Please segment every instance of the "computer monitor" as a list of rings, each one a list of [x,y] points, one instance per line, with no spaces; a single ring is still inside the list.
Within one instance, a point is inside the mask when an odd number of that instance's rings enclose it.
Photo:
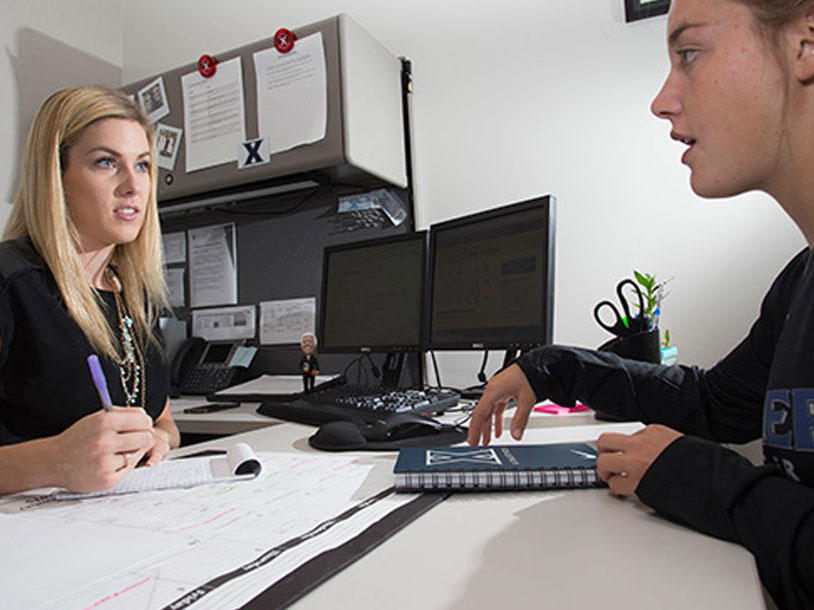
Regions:
[[[425,259],[427,244],[427,231],[419,231],[385,238],[325,247],[324,251],[319,323],[319,351],[329,353],[368,353],[372,352],[393,353],[416,352],[422,349]]]
[[[548,195],[435,224],[430,227],[428,307],[428,348],[434,350],[475,350],[506,349],[507,354],[552,342],[555,215],[555,197]]]

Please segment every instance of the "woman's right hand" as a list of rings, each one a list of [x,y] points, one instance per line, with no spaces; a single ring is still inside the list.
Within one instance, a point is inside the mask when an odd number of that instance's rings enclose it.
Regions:
[[[503,415],[510,400],[514,400],[517,404],[517,408],[512,420],[511,428],[512,436],[519,441],[528,422],[531,410],[537,401],[533,390],[521,368],[516,364],[512,364],[490,379],[483,394],[474,411],[469,425],[468,440],[469,445],[489,444],[493,426],[496,438],[501,436],[503,429]]]
[[[52,460],[56,484],[75,492],[91,492],[110,488],[120,481],[139,461],[144,454],[153,444],[152,419],[143,409],[115,407],[113,412],[100,410],[84,417],[52,439]]]

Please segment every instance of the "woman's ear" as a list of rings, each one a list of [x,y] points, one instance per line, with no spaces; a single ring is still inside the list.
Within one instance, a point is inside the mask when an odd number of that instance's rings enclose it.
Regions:
[[[814,81],[814,5],[810,5],[806,10],[790,28],[790,32],[796,53],[795,60],[795,75],[799,81],[804,82]]]

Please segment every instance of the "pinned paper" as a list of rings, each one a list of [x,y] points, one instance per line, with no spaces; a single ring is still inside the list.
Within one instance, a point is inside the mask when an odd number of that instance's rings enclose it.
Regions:
[[[194,336],[201,337],[209,341],[244,339],[254,338],[256,330],[255,305],[240,306],[192,311],[192,332]]]
[[[183,131],[178,128],[162,124],[158,124],[156,130],[156,147],[157,165],[164,169],[173,170],[175,165],[177,153],[180,146]]]
[[[316,312],[316,300],[313,296],[305,298],[277,300],[260,303],[260,343],[265,345],[272,344],[286,344],[299,343],[303,333],[314,333]]]
[[[184,307],[186,303],[184,278],[185,278],[185,268],[172,267],[165,269],[165,277],[168,290],[168,296],[169,304],[173,307]]]
[[[327,121],[327,86],[325,60],[322,36],[319,32],[297,41],[296,48],[284,54],[273,48],[254,53],[255,71],[257,82],[258,133],[265,134],[270,140],[271,154],[318,141],[325,137]]]
[[[184,119],[186,166],[186,171],[190,172],[237,160],[237,146],[245,140],[243,86],[240,56],[230,60],[218,64],[217,72],[209,78],[204,78],[197,70],[181,77],[181,81],[184,105]]]
[[[164,254],[164,260],[165,264],[183,263],[186,262],[186,234],[183,232],[176,232],[172,233],[166,233],[162,235]]]
[[[237,278],[236,233],[235,224],[218,225],[188,230],[190,269],[190,307],[203,307],[211,305],[232,304],[237,303]]]
[[[163,77],[159,77],[138,91],[138,100],[141,106],[151,123],[154,123],[170,113],[169,105],[164,84]]]

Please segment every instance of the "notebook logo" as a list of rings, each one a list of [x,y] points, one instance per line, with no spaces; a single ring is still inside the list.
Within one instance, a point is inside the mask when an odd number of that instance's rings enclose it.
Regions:
[[[483,447],[479,447],[468,450],[449,451],[434,449],[428,449],[426,452],[426,466],[430,467],[450,464],[465,463],[484,465],[501,465],[502,463],[498,455],[494,449]]]

